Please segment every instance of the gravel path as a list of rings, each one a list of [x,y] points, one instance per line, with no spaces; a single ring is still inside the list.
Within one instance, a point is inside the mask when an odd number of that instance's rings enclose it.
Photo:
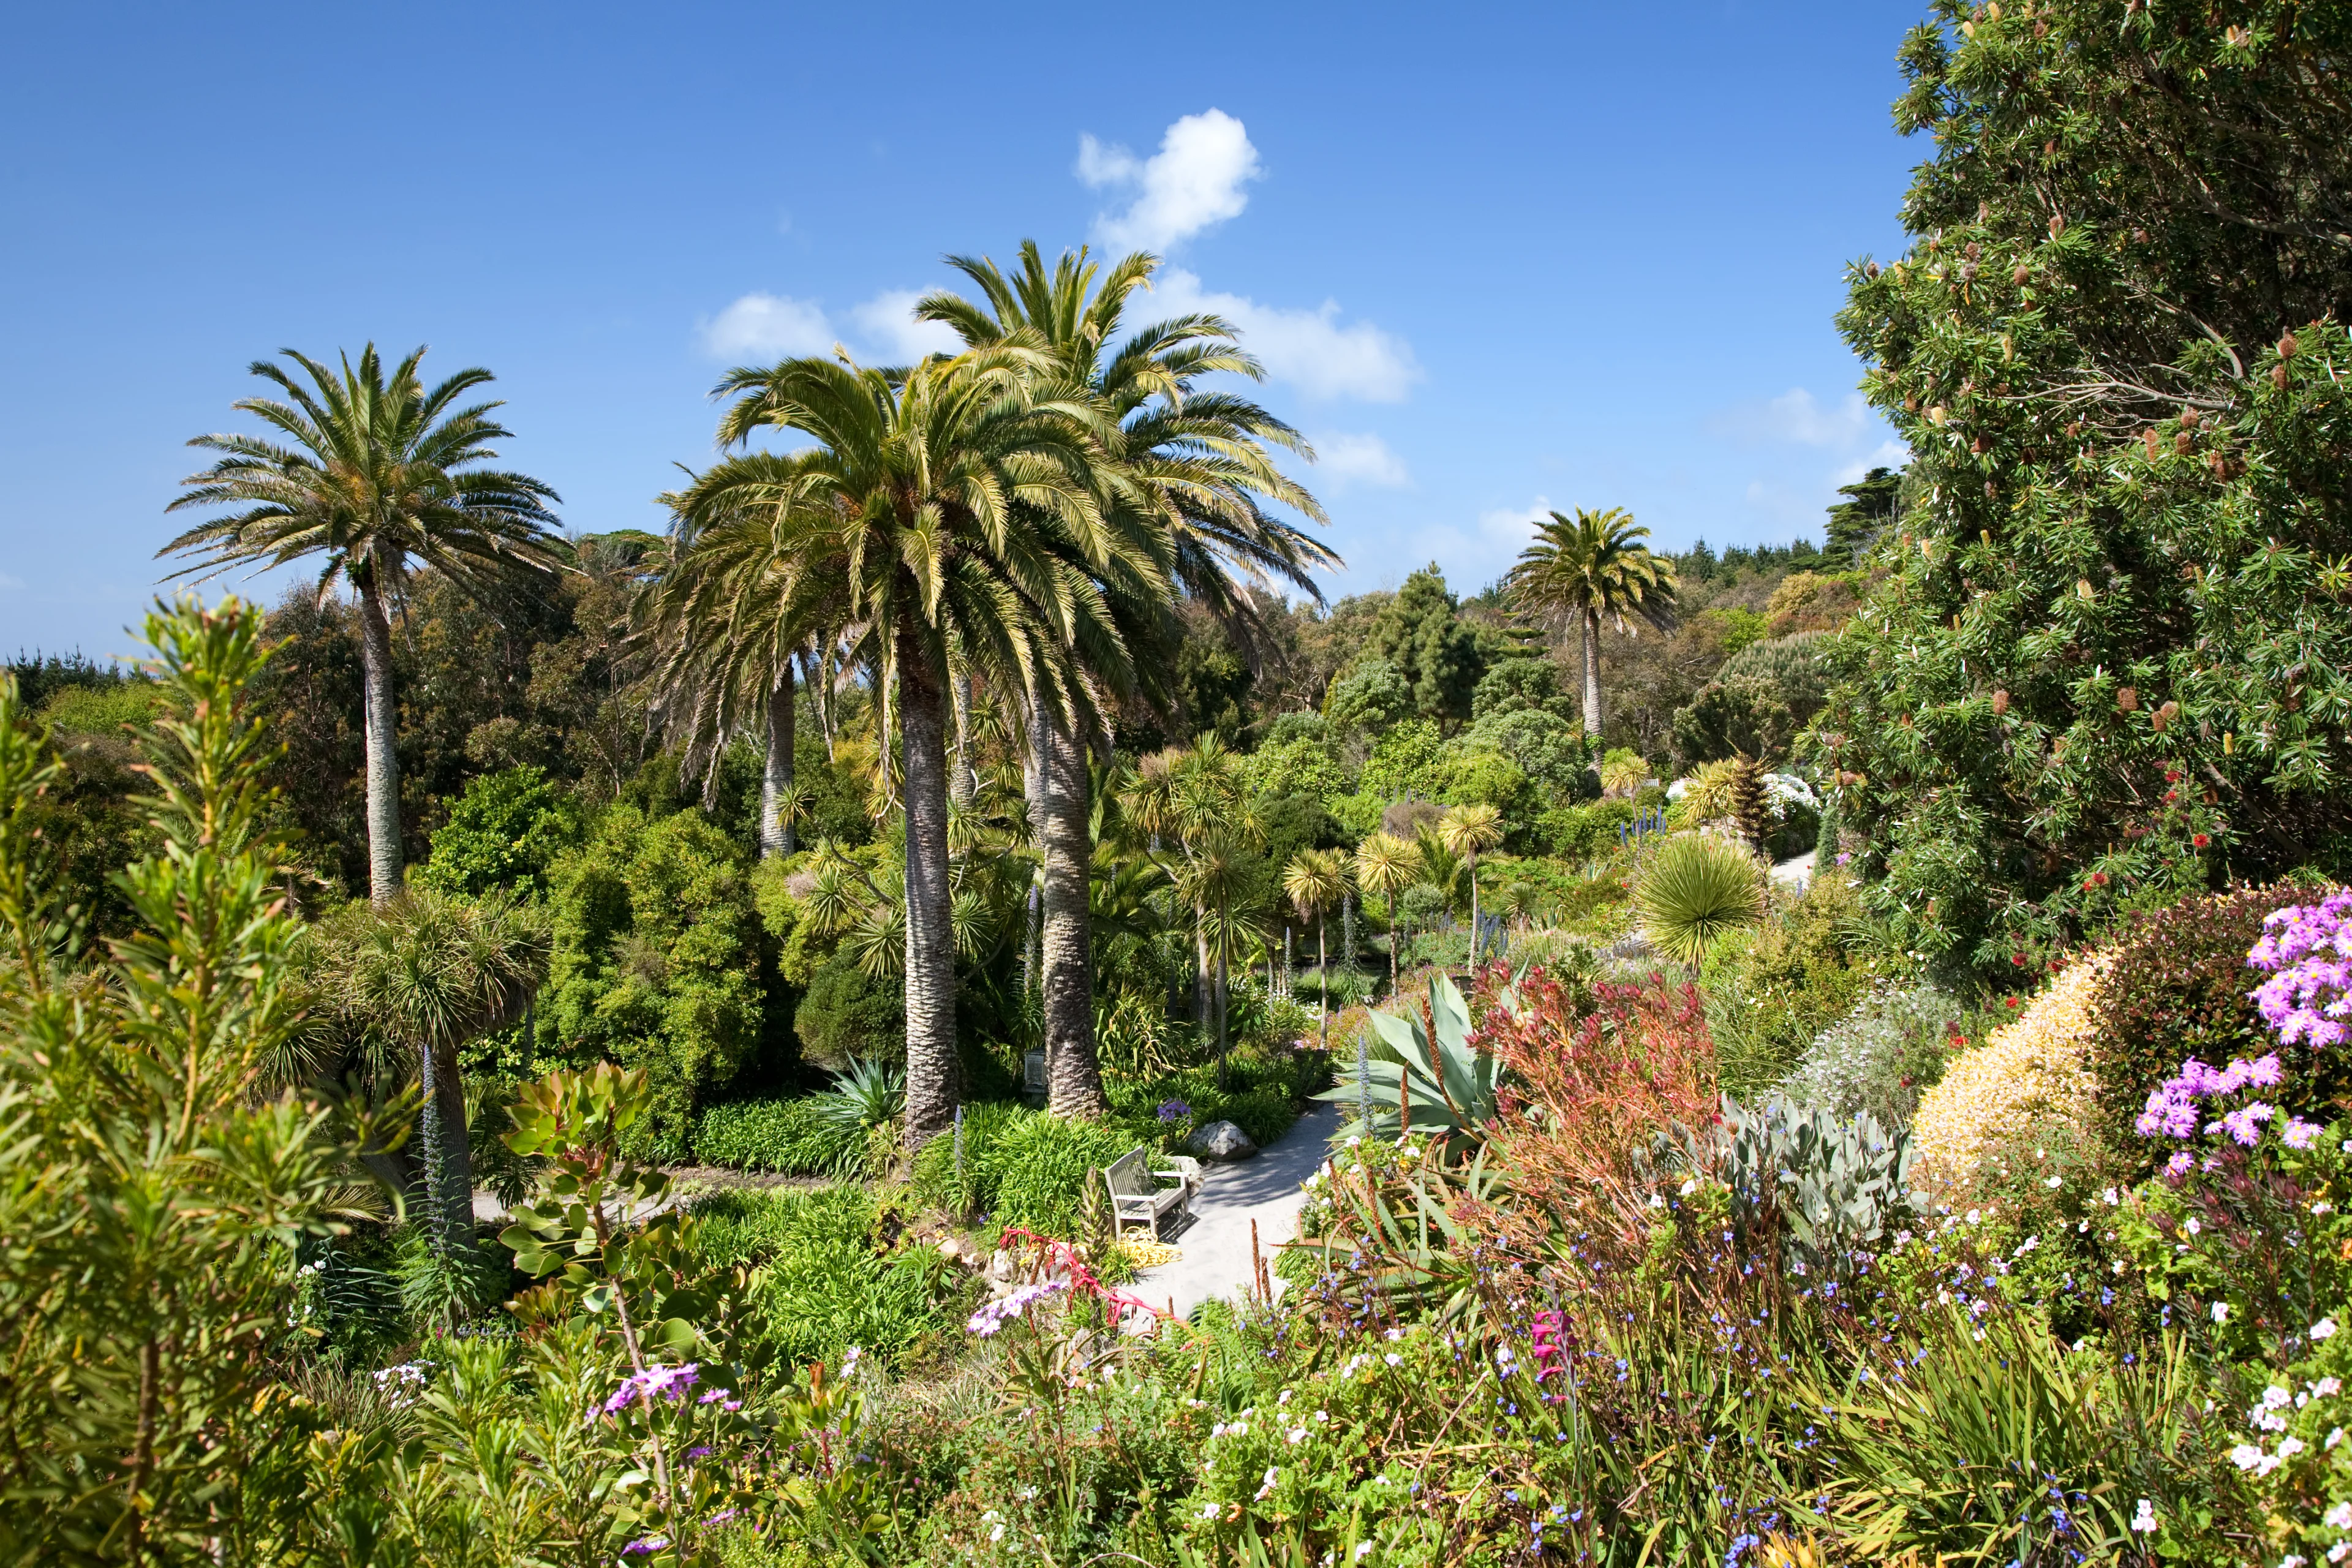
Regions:
[[[1182,1253],[1175,1262],[1143,1272],[1129,1290],[1154,1306],[1172,1305],[1178,1315],[1187,1316],[1204,1300],[1243,1294],[1252,1284],[1251,1223],[1256,1223],[1260,1251],[1271,1277],[1276,1247],[1294,1235],[1305,1195],[1301,1184],[1318,1168],[1341,1121],[1339,1105],[1316,1101],[1284,1137],[1252,1159],[1234,1164],[1208,1166],[1202,1187],[1192,1199],[1191,1219],[1181,1232],[1167,1237]],[[1283,1282],[1272,1281],[1278,1294]]]

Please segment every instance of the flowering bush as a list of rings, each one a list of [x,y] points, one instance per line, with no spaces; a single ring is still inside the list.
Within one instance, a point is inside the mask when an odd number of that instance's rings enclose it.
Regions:
[[[1983,1046],[1963,1053],[1949,1063],[1941,1080],[1923,1095],[1913,1125],[1921,1175],[1931,1184],[1958,1194],[1967,1191],[1990,1138],[2048,1118],[2079,1130],[2092,1121],[2096,1085],[2084,1061],[2097,1029],[2094,1000],[2113,957],[2105,953],[2085,957],[2070,965],[2012,1021],[1993,1030]]]
[[[1900,984],[1883,983],[1873,987],[1844,1017],[1817,1035],[1780,1089],[1790,1100],[1843,1117],[1866,1110],[1890,1129],[1907,1127],[1922,1095],[1942,1077],[1948,1053],[1967,1043],[1962,1029],[1971,1010],[1951,994],[1930,984]]]
[[[2194,1058],[2212,1063],[2261,1056],[2268,1047],[2268,1034],[2249,995],[2248,952],[2263,934],[2265,918],[2289,897],[2283,888],[2255,888],[2188,900],[2130,921],[2123,930],[2096,999],[2097,1026],[2088,1060],[2098,1083],[2099,1130],[2118,1149],[2130,1150],[2139,1143],[2133,1128],[2150,1089]]]
[[[2263,919],[2263,934],[2249,953],[2250,964],[2271,974],[2252,994],[2258,1012],[2284,1044],[2305,1043],[2315,1051],[2344,1042],[2347,1031],[2344,1019],[2352,1013],[2352,927],[2345,918],[2352,909],[2352,889],[2338,889],[2315,906],[2291,906],[2274,910]]]

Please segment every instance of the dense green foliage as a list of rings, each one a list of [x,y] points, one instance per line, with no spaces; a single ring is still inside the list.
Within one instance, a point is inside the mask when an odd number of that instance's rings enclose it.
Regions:
[[[1908,944],[1998,973],[2020,947],[2044,956],[2123,906],[2337,854],[2347,825],[2347,723],[2352,721],[2352,633],[2341,610],[2352,543],[2340,456],[2352,437],[2352,406],[2336,372],[2351,279],[2329,204],[2347,153],[2335,74],[2348,23],[2336,10],[2262,4],[2225,22],[2184,9],[2066,4],[1978,18],[1949,0],[1906,42],[1899,126],[1937,138],[1904,208],[1914,246],[1897,263],[1856,267],[1841,327],[1871,367],[1864,392],[1914,447],[1906,510],[1874,552],[1871,601],[1832,658],[1839,685],[1822,746],[1845,786],[1843,825],[1862,833],[1872,901]]]

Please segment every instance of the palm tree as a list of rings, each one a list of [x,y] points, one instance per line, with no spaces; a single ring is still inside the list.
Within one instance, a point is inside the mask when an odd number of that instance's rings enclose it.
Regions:
[[[910,1151],[949,1127],[960,1098],[946,748],[950,656],[999,689],[1037,691],[1046,700],[1069,702],[1066,648],[1118,636],[1097,584],[1106,577],[1154,571],[1148,538],[1096,497],[1099,420],[1089,404],[1032,395],[1047,366],[1033,350],[1013,343],[891,371],[810,357],[729,373],[718,391],[738,398],[722,417],[718,440],[730,448],[763,430],[797,432],[815,445],[790,458],[751,452],[721,461],[689,487],[683,504],[712,513],[768,508],[798,594],[829,595],[899,732],[905,811],[905,982],[908,1079],[905,1132]]]
[[[1579,509],[1573,520],[1554,510],[1507,576],[1507,588],[1519,610],[1563,625],[1573,616],[1580,627],[1583,665],[1583,720],[1586,735],[1598,739],[1602,730],[1601,698],[1598,667],[1600,628],[1604,616],[1613,618],[1622,631],[1633,631],[1633,621],[1644,622],[1662,631],[1672,628],[1675,612],[1676,575],[1672,563],[1637,542],[1650,534],[1620,508],[1598,512]]]
[[[1233,753],[1211,731],[1197,738],[1192,747],[1172,747],[1145,759],[1118,803],[1131,824],[1154,842],[1154,858],[1171,843],[1178,862],[1162,868],[1178,894],[1192,910],[1196,954],[1196,1018],[1203,1033],[1214,1029],[1222,1075],[1225,1039],[1227,968],[1232,945],[1234,894],[1246,886],[1243,855],[1262,835]]]
[[[657,710],[672,733],[684,741],[684,770],[703,774],[706,805],[713,791],[720,756],[730,738],[756,727],[764,743],[759,848],[763,858],[791,855],[803,796],[794,779],[796,659],[837,630],[838,595],[826,584],[807,576],[790,547],[796,542],[791,500],[800,493],[789,476],[798,458],[788,457],[760,461],[770,485],[765,500],[719,510],[746,497],[744,486],[666,494],[674,517],[666,567],[649,582],[631,611],[635,634],[653,646]]]
[[[1328,1049],[1328,986],[1326,929],[1328,912],[1345,897],[1349,882],[1349,859],[1342,851],[1309,848],[1297,853],[1284,873],[1283,889],[1303,918],[1315,921],[1318,938],[1318,969],[1321,983],[1318,1000],[1318,1034],[1321,1048]]]
[[[372,342],[354,365],[344,355],[341,374],[292,350],[280,351],[310,375],[310,388],[271,362],[255,362],[250,372],[277,384],[288,396],[242,398],[232,406],[259,418],[291,444],[240,434],[205,434],[188,444],[225,454],[212,467],[182,481],[190,489],[165,510],[226,505],[236,510],[188,529],[156,553],[200,552],[205,560],[177,575],[213,575],[245,562],[262,569],[323,555],[322,595],[341,578],[358,596],[362,644],[371,898],[381,905],[400,892],[403,863],[389,609],[403,599],[413,560],[473,592],[518,569],[552,571],[560,565],[548,503],[560,500],[550,488],[523,475],[478,467],[498,456],[487,444],[511,434],[488,417],[499,401],[452,409],[461,395],[494,378],[483,368],[464,369],[427,391],[417,375],[421,347],[386,374]]]
[[[470,1235],[472,1183],[465,1096],[457,1052],[465,1043],[520,1020],[545,975],[551,935],[535,910],[494,898],[473,904],[419,888],[383,905],[353,905],[311,928],[306,966],[318,994],[317,1013],[346,1070],[404,1082],[412,1064],[422,1092],[420,1156],[387,1167],[422,1193],[429,1231],[438,1245]]]
[[[1309,573],[1339,559],[1296,528],[1266,513],[1263,502],[1277,501],[1321,521],[1319,504],[1274,466],[1268,445],[1313,456],[1292,428],[1244,397],[1195,391],[1197,378],[1217,372],[1260,377],[1258,363],[1235,346],[1234,329],[1213,316],[1192,315],[1144,327],[1121,341],[1123,316],[1131,294],[1148,285],[1158,258],[1137,251],[1103,269],[1082,250],[1064,253],[1049,272],[1035,241],[1024,241],[1010,277],[988,258],[949,258],[979,290],[983,303],[940,291],[918,303],[917,316],[950,324],[969,346],[1029,342],[1045,355],[1038,398],[1089,401],[1104,419],[1102,472],[1110,504],[1148,520],[1161,544],[1161,566],[1184,595],[1204,603],[1247,643],[1258,615],[1234,578],[1284,581],[1321,600]],[[1055,705],[1030,700],[1031,807],[1041,858],[1043,998],[1050,1106],[1056,1113],[1097,1116],[1107,1110],[1096,1060],[1087,910],[1087,770],[1077,730]],[[1135,659],[1139,647],[1171,647],[1176,636],[1156,584],[1129,577],[1102,583],[1121,636],[1074,650],[1089,686],[1099,692],[1164,697],[1172,658]]]
[[[1475,966],[1479,937],[1479,887],[1477,879],[1477,859],[1481,851],[1501,845],[1506,833],[1499,811],[1492,804],[1470,804],[1450,808],[1437,824],[1437,837],[1446,849],[1465,858],[1471,887],[1472,939],[1471,962]]]
[[[1386,898],[1391,965],[1391,997],[1395,998],[1399,983],[1400,946],[1397,937],[1396,910],[1398,895],[1421,879],[1423,859],[1417,847],[1392,834],[1381,831],[1361,841],[1355,854],[1355,881],[1360,891]]]

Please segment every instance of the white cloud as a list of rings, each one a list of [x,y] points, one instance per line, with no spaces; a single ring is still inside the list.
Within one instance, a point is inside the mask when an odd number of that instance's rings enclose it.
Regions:
[[[1242,185],[1261,174],[1257,154],[1241,121],[1214,109],[1181,118],[1167,129],[1157,154],[1141,161],[1123,146],[1106,146],[1090,134],[1082,135],[1076,173],[1091,188],[1136,186],[1135,197],[1124,213],[1099,215],[1096,227],[1106,242],[1118,247],[1163,250],[1213,225],[1238,216],[1247,205]]]
[[[1507,549],[1514,556],[1532,540],[1536,528],[1549,518],[1553,508],[1547,496],[1538,495],[1526,507],[1490,510],[1480,513],[1477,521],[1480,535],[1492,545]]]
[[[911,310],[922,295],[914,290],[887,290],[853,308],[850,314],[864,334],[863,341],[884,347],[890,362],[908,364],[935,353],[956,353],[963,347],[955,331],[944,323],[917,321]]]
[[[1421,372],[1408,343],[1368,322],[1338,325],[1339,304],[1329,299],[1314,310],[1281,309],[1234,294],[1205,292],[1197,275],[1182,268],[1169,268],[1155,282],[1155,303],[1168,315],[1203,311],[1223,316],[1242,331],[1244,347],[1257,356],[1274,377],[1293,384],[1315,398],[1347,396],[1372,402],[1401,402]]]
[[[814,303],[755,291],[740,297],[700,328],[704,344],[709,353],[721,358],[776,358],[827,353],[836,340],[823,310]]]
[[[1860,395],[1851,395],[1836,409],[1824,409],[1808,390],[1797,386],[1772,399],[1737,405],[1719,414],[1713,423],[1718,432],[1747,442],[1789,443],[1826,447],[1848,447],[1864,437],[1870,418],[1867,407]]]
[[[1313,438],[1318,469],[1335,488],[1361,483],[1384,488],[1402,488],[1411,485],[1411,476],[1402,458],[1379,436],[1370,434],[1332,434]]]
[[[1882,468],[1899,469],[1907,465],[1911,456],[1910,448],[1902,441],[1891,439],[1883,442],[1867,456],[1839,468],[1833,477],[1835,485],[1841,488],[1860,481],[1872,468]]]
[[[7,573],[0,573],[0,591],[16,591],[21,590],[26,585],[23,580]]]

